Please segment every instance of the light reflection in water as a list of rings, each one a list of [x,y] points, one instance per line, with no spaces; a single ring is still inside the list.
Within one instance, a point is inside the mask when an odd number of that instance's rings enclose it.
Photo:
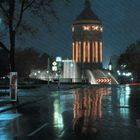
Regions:
[[[57,125],[57,127],[62,128],[63,128],[63,121],[60,108],[60,104],[59,99],[56,99],[54,102],[54,125]]]
[[[0,140],[6,140],[13,139],[12,137],[19,135],[19,117],[22,115],[16,111],[18,110],[14,110],[12,111],[11,111],[7,113],[0,114]],[[7,129],[8,124],[9,126]]]
[[[124,107],[129,105],[129,100],[131,91],[130,87],[126,85],[127,86],[123,86],[119,88],[118,87],[117,93],[119,102],[118,103],[119,106]]]
[[[79,89],[75,90],[74,97],[74,126],[73,126],[75,131],[80,131],[84,133],[87,133],[87,131],[96,131],[95,126],[95,121],[98,119],[102,118],[102,102],[103,96],[108,95],[111,93],[111,89],[110,88],[100,87],[95,87],[93,88]],[[80,127],[82,128],[79,128]]]
[[[68,94],[64,95],[66,94],[59,95],[61,94],[57,94],[57,95],[54,99],[53,107],[54,109],[53,119],[54,117],[53,122],[55,126],[56,127],[62,129],[60,128],[64,128],[64,118],[63,114],[64,115],[63,113],[69,111],[71,111],[73,108],[73,101],[74,99],[73,94]]]
[[[123,119],[125,119],[129,117],[128,113],[129,115],[129,109],[126,107],[129,107],[129,102],[131,91],[131,89],[129,85],[124,85],[126,86],[120,86],[122,87],[118,88],[117,93],[117,97],[118,95],[117,100],[118,98],[117,104],[119,105],[117,105],[119,108],[120,114]]]

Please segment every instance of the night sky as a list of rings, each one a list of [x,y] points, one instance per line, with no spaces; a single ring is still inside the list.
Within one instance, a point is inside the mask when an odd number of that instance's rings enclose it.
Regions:
[[[92,2],[92,9],[97,16],[98,14],[98,16],[102,23],[104,28],[103,37],[103,52],[104,66],[108,63],[110,55],[111,56],[117,54],[117,55],[121,53],[132,43],[139,39],[140,39],[140,0],[91,0]],[[62,1],[58,0],[56,0],[55,6],[59,17],[59,21],[55,20],[54,18],[50,18],[51,26],[51,32],[48,31],[45,25],[41,24],[39,21],[34,19],[37,26],[40,27],[40,31],[37,33],[35,37],[31,37],[26,36],[26,41],[25,43],[21,42],[19,46],[23,46],[28,47],[30,46],[35,48],[41,52],[46,52],[51,55],[56,56],[61,56],[64,58],[71,58],[71,52],[72,34],[71,29],[73,21],[80,13],[84,7],[84,0],[71,0],[71,2],[68,6],[64,5]]]

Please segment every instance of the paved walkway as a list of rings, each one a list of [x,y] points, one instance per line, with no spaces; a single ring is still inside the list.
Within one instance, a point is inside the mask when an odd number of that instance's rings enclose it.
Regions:
[[[42,99],[48,94],[52,91],[62,90],[60,89],[66,90],[68,89],[80,87],[82,85],[60,85],[60,86],[59,88],[57,84],[53,84],[48,87],[47,85],[38,86],[37,88],[23,89],[18,89],[18,101],[19,102],[15,103],[10,102],[9,90],[7,89],[2,89],[0,95],[0,113],[10,110],[14,108],[15,108],[26,105],[27,104],[29,104]],[[41,91],[40,89],[41,87]]]

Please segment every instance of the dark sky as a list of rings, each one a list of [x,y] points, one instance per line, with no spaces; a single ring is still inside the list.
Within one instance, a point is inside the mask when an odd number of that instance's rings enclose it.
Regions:
[[[115,54],[119,54],[123,52],[129,45],[139,39],[140,39],[140,0],[91,0],[92,4],[92,9],[98,16],[102,22],[104,28],[103,37],[103,51],[104,65],[108,64],[109,58],[109,57]],[[71,4],[68,6],[64,6],[66,5],[62,4],[62,0],[56,0],[55,6],[59,16],[59,20],[58,22],[54,19],[50,19],[52,22],[51,26],[52,32],[48,32],[47,28],[38,21],[36,21],[36,25],[41,28],[40,29],[35,38],[31,38],[27,37],[25,43],[22,43],[22,45],[27,46],[31,46],[37,49],[42,52],[47,52],[51,55],[57,56],[61,56],[64,58],[71,58],[71,49],[72,37],[71,28],[73,21],[80,13],[84,7],[84,0],[71,0]]]

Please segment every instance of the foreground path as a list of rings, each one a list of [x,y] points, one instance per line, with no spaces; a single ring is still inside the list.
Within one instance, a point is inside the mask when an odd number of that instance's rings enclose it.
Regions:
[[[140,140],[140,99],[139,88],[125,86],[119,87],[99,86],[97,87],[91,87],[74,89],[68,90],[64,90],[54,91],[48,92],[45,87],[36,90],[29,93],[24,91],[21,96],[25,96],[31,100],[35,98],[44,97],[38,101],[0,114],[0,139],[5,140],[12,140],[16,139],[21,140],[31,139],[36,140],[40,139],[41,140],[94,140]]]

